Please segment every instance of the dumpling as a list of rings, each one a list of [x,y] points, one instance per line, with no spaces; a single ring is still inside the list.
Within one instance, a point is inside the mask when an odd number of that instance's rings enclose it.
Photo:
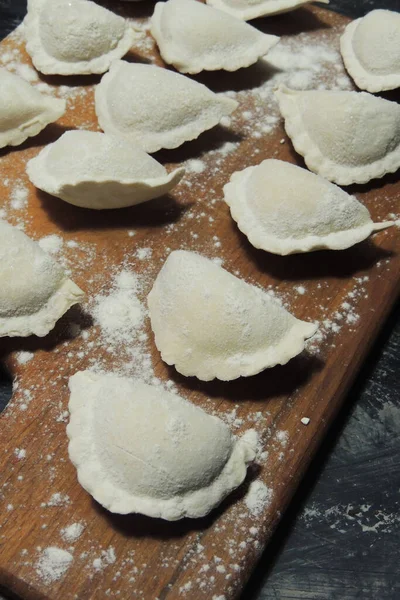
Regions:
[[[280,160],[268,159],[255,166],[234,173],[229,183],[224,186],[225,200],[229,206],[233,218],[254,247],[276,254],[285,255],[323,249],[345,249],[367,238],[372,232],[391,226],[394,222],[373,223],[367,209],[355,198],[321,177],[301,168]]]
[[[27,163],[27,173],[32,183],[41,190],[58,197],[73,205],[95,209],[112,209],[135,205],[167,193],[179,182],[184,173],[184,169],[180,168],[168,174],[164,167],[137,146],[124,139],[113,137],[97,132],[76,130],[66,132],[57,141],[43,149],[38,156]]]
[[[106,133],[124,137],[138,143],[147,152],[155,152],[162,148],[176,148],[186,141],[197,138],[202,132],[217,125],[222,117],[229,115],[238,105],[236,101],[214,93],[205,86],[181,75],[159,67],[141,64],[132,64],[122,61],[115,61],[108,72],[102,79],[95,92],[95,104],[100,126]]]
[[[206,382],[215,378],[227,381],[243,376],[254,375],[269,367],[286,363],[304,349],[305,339],[311,337],[317,329],[315,324],[298,320],[265,292],[235,277],[210,260],[195,253],[184,251],[174,251],[169,256],[158,275],[148,298],[149,312],[156,345],[167,365],[174,365],[178,372],[186,376],[194,376]]]
[[[11,337],[20,336],[25,337],[30,335],[45,336],[54,326],[57,320],[73,305],[83,300],[84,294],[80,288],[67,278],[62,268],[32,240],[21,231],[4,221],[0,221],[0,337],[7,336]]]
[[[395,172],[400,166],[400,106],[396,103],[364,93],[341,91],[297,91],[281,86],[276,92],[281,112],[285,120],[285,128],[297,152],[302,155],[309,169],[331,181],[341,185],[349,185],[355,183],[365,183],[374,178],[382,177],[386,174]]]
[[[207,4],[211,5],[238,18],[246,21],[260,17],[273,15],[288,12],[300,7],[311,2],[313,0],[207,0]],[[323,4],[328,4],[330,0],[318,0]]]
[[[340,40],[341,51],[345,67],[359,88],[374,93],[394,89],[400,87],[400,13],[392,11],[379,9],[372,11],[365,16],[350,23],[346,28]]]
[[[71,376],[69,385],[71,393],[69,405],[70,419],[67,429],[70,459],[77,468],[79,482],[98,502],[112,512],[123,514],[134,512],[173,521],[184,517],[197,518],[207,514],[244,481],[247,465],[256,457],[257,433],[251,429],[237,440],[223,422],[180,397],[161,388],[111,374],[96,374],[87,370]]]
[[[204,70],[217,70],[221,69],[232,71],[251,65],[264,55],[279,41],[279,37],[264,34],[255,28],[227,14],[194,0],[169,0],[165,2],[157,2],[151,21],[151,32],[159,47],[162,58],[166,63],[171,64],[180,72],[194,74]]]
[[[134,31],[127,21],[104,8],[89,0],[30,0],[28,4],[28,13],[25,19],[26,48],[36,69],[45,74],[73,75],[78,74],[100,74],[107,71],[112,61],[120,58],[126,54],[132,46],[135,38]]]
[[[0,73],[0,148],[10,145],[14,146],[22,144],[27,138],[35,136],[49,124],[60,118],[66,110],[66,100],[57,99],[40,93],[20,77],[1,68]]]

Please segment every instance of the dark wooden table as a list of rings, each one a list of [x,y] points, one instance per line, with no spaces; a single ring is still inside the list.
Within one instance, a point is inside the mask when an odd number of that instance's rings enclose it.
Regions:
[[[400,569],[399,565],[400,515],[399,503],[400,473],[399,463],[400,435],[400,305],[393,312],[372,351],[348,397],[347,401],[306,476],[243,594],[245,600],[354,600],[398,600],[400,596]],[[399,0],[331,1],[330,7],[355,17],[375,8],[400,9]],[[18,24],[27,9],[24,0],[0,0],[0,38],[4,37]],[[0,377],[0,411],[10,397],[10,383],[4,373]]]

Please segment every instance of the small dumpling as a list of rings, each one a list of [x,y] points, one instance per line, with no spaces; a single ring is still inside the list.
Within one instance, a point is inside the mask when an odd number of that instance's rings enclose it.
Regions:
[[[223,117],[229,115],[238,105],[236,101],[214,93],[205,86],[184,76],[159,67],[141,64],[133,64],[122,61],[115,61],[108,72],[102,79],[95,92],[95,106],[100,126],[106,133],[124,137],[138,144],[147,152],[153,153],[163,148],[171,149],[179,146],[185,142],[196,138],[203,132],[217,125]]]
[[[174,365],[179,373],[206,381],[216,378],[227,381],[243,376],[251,376],[278,364],[285,364],[304,349],[305,340],[313,335],[317,328],[315,324],[298,320],[268,294],[230,274],[212,261],[196,253],[184,251],[174,251],[169,256],[158,275],[148,298],[149,312],[156,345],[167,365]]]
[[[373,232],[391,226],[394,222],[373,223],[367,209],[355,198],[321,177],[301,168],[280,160],[268,159],[257,165],[234,173],[229,183],[224,186],[225,200],[229,206],[233,218],[254,247],[276,254],[285,255],[323,249],[345,249],[365,239]]]
[[[26,48],[36,69],[45,74],[73,75],[78,74],[100,74],[107,71],[112,61],[120,58],[126,54],[132,46],[135,38],[134,31],[127,21],[119,16],[89,0],[30,0],[28,4],[28,13],[25,19]]]
[[[36,135],[49,124],[57,120],[66,112],[66,101],[42,94],[20,77],[1,68],[0,73],[0,148],[10,145],[14,146],[22,144],[27,139]]]
[[[56,322],[71,306],[80,302],[84,299],[84,294],[80,288],[67,278],[62,268],[31,239],[18,229],[0,219],[0,337],[7,336],[11,337],[20,336],[25,337],[30,335],[45,336],[54,326]]]
[[[386,174],[395,172],[400,166],[400,106],[396,103],[364,93],[343,91],[297,91],[281,86],[276,93],[281,113],[285,120],[285,128],[297,152],[302,155],[309,169],[331,181],[341,185],[349,185],[355,183],[365,183],[372,179],[382,177]]]
[[[151,32],[159,47],[162,58],[166,63],[171,64],[180,72],[194,74],[198,73],[203,70],[220,70],[234,71],[253,64],[262,56],[266,54],[280,39],[276,36],[264,34],[255,28],[230,15],[201,3],[196,0],[169,0],[165,2],[157,2],[151,21]]]
[[[260,17],[274,15],[291,11],[311,2],[313,0],[207,0],[207,4],[211,5],[220,10],[228,13],[238,18],[246,21]],[[319,3],[328,4],[330,0],[319,0]]]
[[[340,40],[341,52],[345,66],[347,70],[359,88],[373,93],[400,88],[400,13],[392,11],[379,9],[372,11],[365,16],[350,23],[346,28]]]
[[[28,162],[27,171],[30,180],[36,187],[69,203],[77,206],[95,209],[112,209],[136,205],[169,192],[180,180],[184,173],[184,169],[180,168],[168,174],[163,166],[147,154],[139,147],[123,139],[109,136],[103,133],[78,130],[65,132],[56,142],[45,147],[38,156]]]
[[[197,518],[207,514],[244,481],[247,465],[256,457],[257,433],[250,429],[239,439],[234,437],[227,426],[218,418],[210,415],[177,395],[158,387],[110,374],[97,374],[85,370],[71,377],[69,385],[71,393],[69,404],[70,420],[67,429],[70,459],[77,469],[79,482],[99,503],[112,512],[122,514],[137,513],[173,521],[184,517]]]

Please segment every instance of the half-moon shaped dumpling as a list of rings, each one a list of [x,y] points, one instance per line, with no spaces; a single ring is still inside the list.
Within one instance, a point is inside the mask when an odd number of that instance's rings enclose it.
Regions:
[[[379,9],[372,11],[365,16],[350,23],[346,28],[340,41],[342,57],[347,70],[359,88],[374,93],[394,89],[400,87],[400,13],[392,11]]]
[[[64,114],[66,107],[65,100],[57,99],[40,93],[20,77],[4,69],[0,69],[0,149],[9,145],[14,146],[21,144],[29,137],[35,136],[49,124],[57,120]]]
[[[36,69],[45,74],[71,75],[78,74],[100,74],[107,71],[112,61],[121,58],[129,51],[135,38],[134,30],[125,19],[89,0],[30,0],[28,4],[28,13],[25,19],[26,48]]]
[[[32,183],[41,190],[58,197],[73,205],[95,209],[110,209],[132,206],[165,194],[179,182],[184,172],[183,167],[168,174],[164,167],[137,146],[124,139],[113,137],[97,132],[75,130],[66,132],[55,142],[45,147],[38,156],[28,162],[27,173]]]
[[[23,232],[4,221],[0,221],[0,337],[7,336],[11,337],[20,336],[24,337],[34,334],[38,336],[44,336],[53,328],[57,320],[73,305],[78,303],[84,298],[84,294],[80,288],[67,278],[62,268],[54,261],[52,257],[43,251],[38,244],[26,236]]]
[[[67,429],[70,459],[77,468],[79,482],[98,502],[112,512],[123,514],[134,512],[174,521],[184,517],[203,517],[245,480],[247,464],[255,459],[257,436],[255,430],[250,430],[237,440],[223,422],[180,397],[158,387],[110,374],[96,374],[87,370],[71,376],[69,385],[71,393],[69,405],[70,419]]]
[[[95,104],[100,126],[106,133],[124,137],[138,143],[147,152],[155,152],[162,148],[176,148],[185,142],[196,138],[203,132],[217,125],[223,116],[229,115],[238,106],[237,102],[229,98],[215,94],[205,86],[184,76],[159,67],[141,64],[134,64],[116,60],[112,65],[109,72],[103,77],[95,92]]]
[[[394,222],[373,223],[367,209],[355,198],[321,177],[301,168],[280,160],[268,159],[259,164],[234,173],[229,183],[224,186],[225,200],[229,206],[233,218],[254,247],[276,254],[285,255],[323,249],[345,249],[367,238],[372,232],[391,226]]]
[[[286,363],[304,349],[305,339],[311,337],[317,329],[315,324],[298,320],[265,292],[235,277],[210,260],[195,253],[184,251],[174,251],[169,256],[161,270],[148,297],[149,312],[156,345],[166,363],[175,366],[178,372],[186,376],[194,376],[206,382],[215,378],[227,381],[243,376],[254,375],[269,367]]]
[[[288,12],[300,7],[311,2],[313,0],[207,0],[207,4],[211,5],[238,18],[246,21],[260,17],[273,15]],[[319,0],[321,3],[328,4],[330,0]]]
[[[400,166],[400,106],[396,103],[364,93],[343,91],[295,91],[281,86],[276,92],[281,112],[285,120],[285,128],[297,152],[302,155],[309,169],[331,181],[343,186],[355,183],[365,183],[374,178],[382,177],[386,174],[395,172]]]
[[[264,34],[255,28],[228,14],[201,3],[196,0],[169,0],[165,2],[157,2],[151,21],[151,32],[159,47],[161,55],[166,63],[174,65],[177,70],[183,73],[195,74],[203,70],[220,70],[235,71],[243,67],[247,67],[255,62],[269,51],[280,39],[276,36]]]

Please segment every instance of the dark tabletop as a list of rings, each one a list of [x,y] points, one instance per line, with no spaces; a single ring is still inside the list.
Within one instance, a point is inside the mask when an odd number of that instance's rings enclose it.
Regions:
[[[400,600],[400,398],[400,304],[389,318],[347,399],[345,405],[326,438],[242,596],[244,600]],[[400,9],[400,0],[330,0],[330,8],[354,17],[360,16],[375,8]],[[25,14],[27,0],[0,0],[0,39],[13,30]],[[10,397],[10,384],[5,374],[0,372],[0,411]]]

